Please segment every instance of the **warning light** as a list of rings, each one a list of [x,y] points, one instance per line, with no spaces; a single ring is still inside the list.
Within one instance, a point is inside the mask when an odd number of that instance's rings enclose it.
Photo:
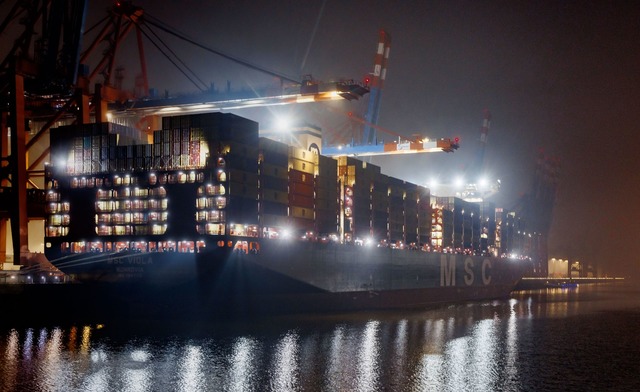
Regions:
[[[368,76],[364,78],[364,82],[365,86],[368,86],[370,82],[370,76],[369,78]]]
[[[455,144],[458,144],[459,142],[459,137],[455,137],[454,140]]]

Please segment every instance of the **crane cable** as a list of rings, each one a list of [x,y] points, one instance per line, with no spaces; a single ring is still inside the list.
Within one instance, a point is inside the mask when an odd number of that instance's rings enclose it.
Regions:
[[[157,19],[146,13],[145,14],[146,23],[150,24],[184,41],[188,42],[209,52],[217,55],[245,66],[249,68],[275,77],[285,81],[291,82],[297,85],[301,84],[299,81],[287,76],[265,69],[240,58],[232,56],[220,51],[206,46],[178,32],[174,29],[168,26]]]
[[[157,35],[155,31],[145,24],[141,24],[137,22],[134,22],[140,30],[159,51],[188,79],[193,83],[196,88],[203,92],[207,91],[207,85],[197,75],[166,43]],[[142,27],[147,27],[147,28],[160,43],[173,55],[175,59],[181,63],[184,68],[201,84],[204,88],[199,85],[182,69],[176,63],[149,35]]]

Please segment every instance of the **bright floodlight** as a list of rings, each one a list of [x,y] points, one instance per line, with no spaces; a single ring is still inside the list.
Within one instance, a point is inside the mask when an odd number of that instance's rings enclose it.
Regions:
[[[480,189],[485,189],[488,187],[489,183],[488,179],[485,177],[481,177],[478,181],[478,185]]]
[[[458,188],[462,188],[464,186],[465,182],[463,177],[462,176],[458,176],[455,180],[454,185]]]
[[[281,115],[276,118],[275,125],[275,129],[279,131],[289,131],[292,125],[292,119],[288,116]]]
[[[439,183],[438,182],[437,178],[431,178],[428,182],[428,186],[432,191],[436,189],[437,188]]]

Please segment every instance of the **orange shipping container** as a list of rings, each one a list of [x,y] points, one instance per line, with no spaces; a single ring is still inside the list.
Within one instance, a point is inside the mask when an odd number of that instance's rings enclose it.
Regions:
[[[308,208],[312,209],[314,206],[314,201],[312,197],[311,197],[289,193],[289,202],[290,206],[294,206]]]

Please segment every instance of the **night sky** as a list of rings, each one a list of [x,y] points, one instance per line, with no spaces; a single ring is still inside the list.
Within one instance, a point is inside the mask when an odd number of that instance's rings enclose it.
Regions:
[[[541,147],[548,155],[560,157],[562,167],[549,243],[550,256],[596,264],[610,275],[640,275],[640,159],[640,138],[637,134],[640,122],[640,2],[479,1],[211,1],[180,1],[136,1],[148,14],[211,47],[298,80],[305,73],[325,82],[339,77],[360,80],[372,70],[379,29],[386,29],[392,39],[386,84],[383,89],[378,125],[404,135],[420,134],[433,137],[461,137],[461,149],[455,152],[372,159],[385,173],[424,185],[435,175],[444,180],[463,172],[474,158],[485,107],[493,113],[484,163],[487,173],[502,180],[503,188],[493,201],[507,208],[515,206],[519,196],[530,191],[536,154]],[[276,83],[273,77],[249,69],[159,33],[202,81],[223,90],[230,81],[232,89],[257,88]],[[317,103],[238,112],[265,125],[283,112],[334,130],[347,127],[346,117]],[[146,45],[151,86],[161,92],[192,93],[198,89],[158,53],[152,45]],[[135,70],[136,51],[132,47],[116,61],[127,67],[131,87]],[[86,27],[100,17],[110,2],[92,1]],[[330,107],[364,114],[366,101],[358,103],[341,102]]]

